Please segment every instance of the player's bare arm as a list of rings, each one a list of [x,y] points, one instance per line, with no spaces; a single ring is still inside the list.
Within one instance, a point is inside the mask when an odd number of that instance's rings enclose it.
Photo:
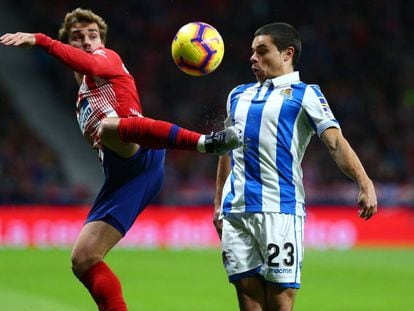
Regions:
[[[358,157],[347,141],[343,136],[341,131],[336,128],[329,128],[322,134],[321,138],[327,147],[331,155],[338,166],[342,171],[345,174],[353,180],[359,185],[359,190],[358,201],[360,208],[360,217],[366,220],[370,219],[377,211],[377,198],[374,185],[372,181],[366,173]]]
[[[27,47],[31,47],[35,45],[36,42],[35,35],[31,33],[26,33],[18,32],[16,33],[7,33],[1,36],[0,39],[0,43],[5,46]]]
[[[221,202],[224,183],[225,183],[226,179],[230,173],[231,168],[230,161],[230,155],[219,156],[217,171],[216,184],[216,189],[214,201],[214,208],[213,223],[218,234],[221,240],[222,226],[222,220],[219,219]]]

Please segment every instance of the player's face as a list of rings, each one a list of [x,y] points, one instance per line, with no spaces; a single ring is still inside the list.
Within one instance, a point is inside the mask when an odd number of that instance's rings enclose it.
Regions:
[[[277,77],[287,73],[286,70],[288,67],[286,53],[286,51],[279,51],[269,35],[259,35],[254,38],[252,44],[252,56],[249,58],[252,64],[251,68],[257,79],[261,84],[267,79]]]
[[[91,53],[104,44],[102,43],[98,26],[96,23],[87,24],[83,23],[76,23],[69,29],[69,44],[74,47],[79,48],[89,53]]]

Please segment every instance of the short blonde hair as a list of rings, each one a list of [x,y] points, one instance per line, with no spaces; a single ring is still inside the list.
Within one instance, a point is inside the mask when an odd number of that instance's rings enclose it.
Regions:
[[[70,29],[74,24],[79,23],[96,23],[98,26],[101,40],[104,44],[106,41],[106,36],[108,27],[104,19],[90,10],[86,9],[77,8],[71,12],[67,13],[61,26],[59,30],[59,40],[65,43],[69,42],[69,33]]]

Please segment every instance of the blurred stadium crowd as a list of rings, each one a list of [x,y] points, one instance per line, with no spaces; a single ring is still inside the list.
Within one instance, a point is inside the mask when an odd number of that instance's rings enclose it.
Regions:
[[[58,29],[65,13],[77,7],[90,8],[105,18],[109,26],[107,47],[117,51],[136,80],[146,116],[167,120],[206,133],[222,127],[227,93],[237,84],[253,81],[249,60],[252,35],[259,26],[276,21],[285,21],[297,27],[303,39],[303,52],[298,69],[304,82],[320,84],[346,136],[360,157],[366,169],[377,185],[380,205],[414,205],[414,21],[412,17],[414,2],[408,0],[348,1],[291,1],[249,0],[169,1],[115,1],[106,0],[85,4],[79,1],[69,0],[52,2],[41,1],[7,0],[29,24],[31,32],[42,32],[56,38]],[[14,112],[10,94],[0,87],[2,121],[0,135],[0,203],[89,203],[93,196],[85,185],[71,185],[67,183],[58,158],[47,146],[47,142],[41,141],[26,126]],[[211,204],[214,192],[216,157],[181,151],[168,151],[165,186],[156,203],[167,204]],[[170,43],[177,29],[189,21],[205,21],[215,26],[222,34],[226,47],[223,63],[216,72],[209,76],[197,78],[186,76],[175,67],[170,55]],[[355,186],[336,167],[325,147],[314,137],[303,162],[307,199],[310,204],[355,204]],[[39,63],[39,75],[48,74],[51,88],[58,89],[62,99],[61,107],[73,115],[77,87],[70,72],[60,64],[40,52],[31,54]]]

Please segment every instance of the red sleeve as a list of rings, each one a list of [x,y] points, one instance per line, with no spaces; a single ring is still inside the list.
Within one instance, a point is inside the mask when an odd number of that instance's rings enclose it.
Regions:
[[[95,50],[93,54],[88,53],[82,50],[52,39],[44,34],[39,33],[35,34],[36,41],[35,45],[42,47],[51,55],[62,61],[66,65],[75,71],[88,76],[93,76],[106,78],[120,74],[120,70],[122,70],[122,61],[117,53],[111,50],[103,48]]]

